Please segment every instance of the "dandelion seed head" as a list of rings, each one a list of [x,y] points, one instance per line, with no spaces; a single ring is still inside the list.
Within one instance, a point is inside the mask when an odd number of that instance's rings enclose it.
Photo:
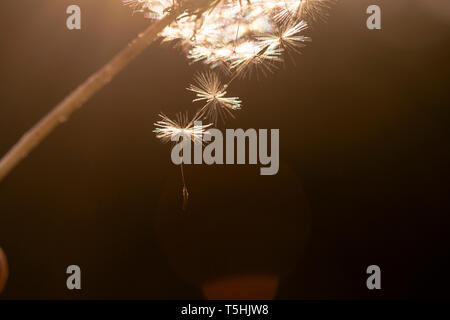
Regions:
[[[177,140],[182,136],[188,137],[192,141],[195,143],[203,143],[203,135],[207,134],[209,133],[205,130],[213,124],[199,125],[196,118],[189,120],[187,113],[178,113],[174,121],[161,112],[159,115],[160,120],[154,123],[155,128],[153,133],[156,133],[156,137],[165,143],[172,141]]]
[[[192,14],[188,11],[183,12],[176,21],[164,29],[161,33],[163,41],[177,41],[186,50],[188,58],[196,62],[201,61],[213,68],[224,65],[242,73],[251,73],[244,70],[244,66],[252,69],[261,68],[266,72],[272,69],[274,64],[283,61],[283,55],[287,50],[300,48],[310,39],[300,34],[308,27],[306,21],[314,20],[325,12],[329,2],[336,0],[195,0],[127,0],[123,0],[125,4],[133,8],[134,12],[142,12],[152,19],[161,19],[176,5],[182,6],[197,3],[205,3],[204,8]]]

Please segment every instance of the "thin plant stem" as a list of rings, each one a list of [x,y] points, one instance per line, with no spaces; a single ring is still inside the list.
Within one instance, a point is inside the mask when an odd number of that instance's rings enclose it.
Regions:
[[[183,203],[182,207],[183,211],[186,211],[188,203],[189,194],[185,180],[183,163],[182,161],[180,167],[181,168],[181,172],[183,187],[182,193],[183,195]]]
[[[151,44],[157,39],[160,32],[167,26],[176,20],[177,16],[182,12],[182,8],[177,7],[173,10],[162,19],[155,22],[150,26],[99,70],[93,74],[83,83],[71,93],[33,127],[27,132],[21,138],[0,161],[0,182],[37,146],[60,124],[68,119],[71,114],[89,100],[96,93],[109,83],[112,79]]]

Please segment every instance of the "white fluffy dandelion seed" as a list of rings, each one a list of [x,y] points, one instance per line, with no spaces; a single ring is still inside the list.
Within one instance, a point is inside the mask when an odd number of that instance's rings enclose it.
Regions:
[[[283,62],[282,56],[283,48],[264,45],[258,41],[254,43],[245,43],[236,50],[238,54],[230,59],[230,69],[234,71],[238,75],[243,77],[252,75],[253,73],[266,75],[273,72],[277,67],[276,62]]]
[[[155,127],[154,132],[157,138],[164,142],[168,142],[178,140],[180,136],[184,136],[189,138],[192,141],[196,143],[202,143],[203,139],[203,135],[207,134],[206,129],[211,126],[211,124],[203,125],[198,125],[195,123],[197,119],[195,118],[189,121],[187,113],[178,113],[175,120],[171,119],[161,112],[158,116],[162,119],[154,123]]]
[[[305,21],[296,22],[295,20],[289,20],[289,21],[281,25],[279,29],[273,33],[272,33],[257,37],[260,42],[260,46],[271,48],[280,48],[285,51],[289,50],[298,51],[298,48],[304,47],[306,42],[312,39],[301,34],[305,30],[309,27]]]
[[[211,124],[203,125],[197,123],[197,118],[195,117],[190,121],[187,113],[180,113],[176,115],[176,120],[172,120],[162,113],[159,114],[161,119],[154,124],[156,127],[154,131],[157,137],[163,142],[178,141],[181,136],[186,137],[195,143],[203,143],[203,136],[207,133],[206,129],[211,126]],[[183,187],[182,190],[183,202],[182,209],[186,210],[188,203],[189,194],[185,178],[183,164],[182,160],[180,166]]]
[[[216,73],[210,72],[198,74],[195,78],[198,85],[190,85],[187,89],[196,93],[197,98],[193,100],[193,102],[202,101],[206,101],[204,107],[200,109],[199,114],[204,116],[217,124],[219,117],[222,121],[226,119],[227,115],[234,117],[232,111],[241,109],[242,101],[237,97],[226,97],[228,84],[222,84]]]

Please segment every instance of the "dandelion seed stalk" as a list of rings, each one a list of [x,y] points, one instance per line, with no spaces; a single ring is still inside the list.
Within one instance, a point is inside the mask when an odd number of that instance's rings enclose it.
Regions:
[[[183,211],[186,211],[187,209],[188,202],[189,198],[189,194],[185,179],[183,163],[181,163],[180,168],[181,168],[181,172],[183,187],[182,191],[183,199],[183,203],[182,207]]]

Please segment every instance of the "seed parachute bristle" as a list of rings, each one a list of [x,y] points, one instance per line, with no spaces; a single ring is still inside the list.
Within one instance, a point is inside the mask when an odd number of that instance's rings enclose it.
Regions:
[[[197,85],[191,85],[187,88],[188,90],[196,93],[197,98],[192,102],[203,101],[207,103],[200,109],[199,113],[200,117],[203,116],[217,124],[219,119],[226,120],[227,116],[235,117],[232,112],[233,111],[241,109],[242,101],[237,97],[226,97],[228,84],[222,84],[216,73],[211,72],[201,73],[196,76],[196,81]]]

